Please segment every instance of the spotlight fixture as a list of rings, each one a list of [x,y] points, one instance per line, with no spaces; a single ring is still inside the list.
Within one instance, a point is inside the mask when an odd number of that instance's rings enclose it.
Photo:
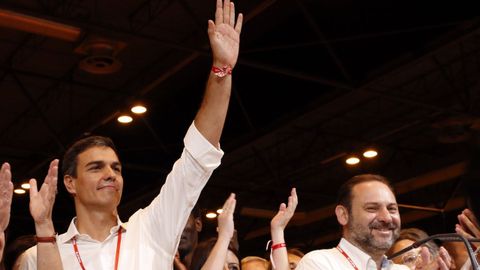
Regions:
[[[366,158],[373,158],[377,156],[378,154],[379,153],[375,150],[373,149],[369,149],[365,151],[364,150],[363,156]]]
[[[147,109],[145,106],[141,105],[136,105],[131,108],[131,112],[137,114],[142,114],[146,112],[147,110]]]
[[[346,164],[351,165],[355,165],[359,163],[360,161],[361,160],[357,157],[355,156],[351,156],[349,157],[345,160]]]
[[[127,115],[122,115],[117,118],[117,121],[123,124],[127,124],[133,121],[133,118],[131,116]]]
[[[26,190],[30,189],[30,184],[28,183],[23,183],[22,185],[21,183],[21,188]]]
[[[22,195],[20,194],[24,194],[27,192],[23,189],[18,188],[14,190],[14,193],[18,194]]]
[[[216,218],[217,216],[217,214],[213,212],[208,212],[206,215],[207,218],[212,219]]]

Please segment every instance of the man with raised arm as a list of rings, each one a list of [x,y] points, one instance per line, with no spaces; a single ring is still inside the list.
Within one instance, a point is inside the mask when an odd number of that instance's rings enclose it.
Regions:
[[[185,146],[180,158],[176,161],[159,194],[147,207],[134,213],[125,224],[118,219],[117,209],[123,190],[122,166],[113,142],[105,137],[89,137],[76,142],[66,151],[62,166],[65,187],[74,199],[76,214],[66,232],[55,237],[54,231],[42,231],[46,235],[38,235],[40,242],[47,245],[55,242],[59,249],[51,248],[42,254],[38,253],[38,262],[47,260],[47,265],[38,264],[39,268],[53,270],[60,257],[64,269],[98,270],[125,269],[172,269],[174,258],[183,228],[193,207],[214,169],[219,166],[223,153],[219,148],[219,142],[226,116],[231,90],[232,78],[231,74],[238,57],[240,35],[243,17],[240,13],[236,21],[234,5],[228,0],[217,0],[215,21],[208,21],[208,34],[213,56],[213,65],[208,80],[203,100],[199,110],[184,139]],[[28,251],[21,269],[37,269],[37,252],[35,247]],[[41,211],[33,213],[36,225],[39,217],[47,216],[53,200],[43,200],[45,204]],[[55,164],[50,168],[55,170]]]

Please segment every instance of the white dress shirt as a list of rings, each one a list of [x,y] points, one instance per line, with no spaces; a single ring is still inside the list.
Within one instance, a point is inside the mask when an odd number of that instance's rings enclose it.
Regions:
[[[317,250],[307,253],[301,260],[297,266],[296,270],[346,270],[355,269],[349,261],[336,247],[331,249],[327,249]],[[378,270],[375,261],[367,254],[343,238],[338,245],[348,256],[359,270]],[[385,258],[382,263],[382,270],[410,270],[407,266],[395,264]]]
[[[111,228],[109,236],[102,242],[95,240],[84,234],[80,234],[75,225],[75,217],[72,221],[67,232],[57,236],[57,243],[61,256],[64,270],[81,270],[72,245],[72,238],[76,237],[79,252],[86,270],[113,270],[117,245],[117,233],[120,225],[122,229],[122,235],[118,269],[123,270],[173,269],[173,261],[181,235],[190,213],[197,201],[202,190],[215,168],[219,166],[223,152],[212,145],[205,139],[192,123],[184,139],[185,147],[181,156],[175,163],[165,182],[158,196],[146,208],[138,210],[129,219],[127,223],[123,223],[118,219],[118,225]],[[26,251],[23,257],[21,269],[26,270],[36,269],[36,246]]]

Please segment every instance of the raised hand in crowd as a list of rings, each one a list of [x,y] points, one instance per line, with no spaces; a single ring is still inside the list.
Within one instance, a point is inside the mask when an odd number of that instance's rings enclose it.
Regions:
[[[11,178],[11,174],[10,165],[7,163],[3,163],[0,170],[0,262],[2,259],[3,252],[5,245],[5,231],[9,223],[13,191],[13,184]]]
[[[232,238],[234,234],[234,223],[233,216],[235,209],[236,203],[235,194],[232,193],[225,202],[222,208],[222,212],[217,217],[218,221],[218,225],[217,229],[218,235],[217,240],[207,259],[201,270],[220,270],[224,269],[226,259],[229,245]]]
[[[480,228],[478,220],[470,209],[465,209],[458,215],[458,219],[459,223],[455,225],[455,231],[460,234],[467,238],[480,238]]]
[[[288,258],[287,250],[284,237],[284,231],[291,218],[293,217],[296,208],[298,204],[298,199],[295,188],[292,187],[291,194],[288,198],[288,204],[282,203],[280,204],[279,209],[276,215],[272,218],[271,223],[272,254],[271,257],[272,268],[280,270],[290,270]]]
[[[451,257],[448,252],[444,247],[440,247],[438,251],[438,255],[434,257],[430,253],[428,247],[422,247],[419,255],[421,258],[420,263],[416,265],[415,269],[428,270],[442,270],[455,269],[455,266]]]
[[[57,192],[58,168],[59,160],[55,159],[50,164],[48,172],[39,190],[38,188],[36,179],[30,179],[30,212],[34,220],[37,239],[37,270],[47,269],[50,270],[63,269],[58,248],[56,244],[56,234],[52,219],[52,212]]]

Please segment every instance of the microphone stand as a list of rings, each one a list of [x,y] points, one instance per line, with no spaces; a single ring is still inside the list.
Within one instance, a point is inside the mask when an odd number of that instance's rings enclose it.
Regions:
[[[480,242],[480,239],[467,239],[463,236],[459,234],[455,233],[449,233],[445,234],[437,234],[418,241],[407,247],[395,253],[388,257],[388,259],[392,259],[413,249],[417,248],[431,240],[437,240],[453,242],[463,242],[467,249],[468,254],[470,259],[473,270],[480,270],[480,267],[475,257],[475,253],[471,247],[470,242]]]

